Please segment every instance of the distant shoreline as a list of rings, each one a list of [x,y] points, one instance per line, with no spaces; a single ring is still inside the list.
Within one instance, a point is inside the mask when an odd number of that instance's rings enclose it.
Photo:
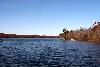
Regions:
[[[36,35],[22,35],[10,34],[0,33],[0,38],[59,38],[59,36],[50,36],[42,35],[44,36]]]

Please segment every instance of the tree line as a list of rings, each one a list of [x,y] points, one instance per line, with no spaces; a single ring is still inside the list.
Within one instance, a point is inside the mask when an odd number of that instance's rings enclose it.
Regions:
[[[100,42],[100,24],[99,21],[97,25],[95,22],[95,26],[93,23],[94,26],[91,27],[87,29],[85,28],[80,27],[80,29],[74,30],[70,30],[70,31],[66,28],[64,28],[62,33],[59,34],[59,37],[64,39],[67,40],[76,39],[74,40],[87,41],[96,42]]]

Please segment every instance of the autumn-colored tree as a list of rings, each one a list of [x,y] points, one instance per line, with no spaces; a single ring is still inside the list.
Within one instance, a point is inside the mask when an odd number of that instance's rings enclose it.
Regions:
[[[72,30],[70,31],[65,28],[63,29],[63,33],[58,36],[60,36],[65,39],[68,40],[68,39],[72,39],[84,41],[91,41],[96,42],[100,42],[100,23],[96,25],[93,26],[95,27],[91,27],[87,29],[85,29],[81,27],[80,27],[79,31],[78,29],[76,30]]]

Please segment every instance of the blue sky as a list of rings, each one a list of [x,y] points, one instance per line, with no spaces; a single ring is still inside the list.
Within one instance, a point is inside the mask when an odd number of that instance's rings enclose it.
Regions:
[[[63,31],[61,30],[65,27],[69,29],[78,29],[80,27],[85,27],[87,28],[93,24],[93,22],[98,21],[100,21],[100,0],[0,0],[0,32],[7,33],[25,34],[30,34],[47,35],[57,35]]]

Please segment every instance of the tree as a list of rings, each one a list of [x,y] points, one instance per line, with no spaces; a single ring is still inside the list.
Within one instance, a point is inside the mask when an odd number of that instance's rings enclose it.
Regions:
[[[68,28],[64,28],[63,31],[63,35],[64,39],[69,39],[68,37],[69,33],[68,35],[69,31],[69,30],[66,29]]]

